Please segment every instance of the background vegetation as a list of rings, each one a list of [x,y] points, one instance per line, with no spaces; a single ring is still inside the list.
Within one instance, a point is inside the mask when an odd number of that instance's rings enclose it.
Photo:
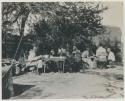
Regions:
[[[48,2],[40,3],[31,3],[33,2],[28,3],[18,2],[20,3],[11,2],[7,3],[2,3],[2,49],[2,53],[3,57],[13,58],[14,55],[18,44],[22,36],[22,40],[16,57],[16,60],[23,52],[27,54],[30,48],[31,48],[36,45],[37,49],[37,55],[44,54],[48,54],[52,48],[53,48],[56,52],[58,48],[62,46],[69,50],[71,53],[72,49],[72,46],[75,45],[82,51],[87,47],[88,47],[92,48],[94,52],[96,48],[96,46],[92,40],[94,36],[101,35],[108,33],[105,27],[106,26],[103,26],[101,22],[103,18],[99,15],[109,8],[103,6],[102,4],[98,3],[86,2],[88,3],[80,2],[64,2],[60,3],[58,2],[54,2],[46,3]],[[102,43],[106,43],[107,42],[107,47],[111,45],[110,44],[108,38],[106,39],[107,41],[104,41],[105,37],[102,37]],[[13,33],[15,33],[16,32],[15,36]],[[16,28],[14,26],[15,24]],[[27,34],[24,33],[27,32]]]

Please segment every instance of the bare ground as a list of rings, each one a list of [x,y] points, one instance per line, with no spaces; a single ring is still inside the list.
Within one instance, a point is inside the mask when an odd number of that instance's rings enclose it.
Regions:
[[[111,77],[110,79],[108,76],[108,78],[104,75],[99,75],[101,74],[97,73],[98,70],[94,73],[90,71],[85,73],[49,73],[38,75],[37,75],[34,73],[27,73],[23,75],[18,76],[13,78],[15,92],[15,96],[10,99],[50,99],[57,98],[61,99],[66,98],[123,98],[123,80],[121,79],[119,80]],[[114,69],[108,70],[99,70],[99,72],[104,71],[108,71],[107,73],[111,73],[109,71],[116,71],[115,67]],[[120,70],[121,72],[122,74],[123,70]],[[118,73],[118,72],[119,71],[115,72]]]

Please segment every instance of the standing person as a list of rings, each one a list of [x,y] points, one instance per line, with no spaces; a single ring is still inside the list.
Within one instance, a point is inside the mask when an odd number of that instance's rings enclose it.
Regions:
[[[107,64],[107,54],[106,50],[102,44],[100,44],[100,45],[96,51],[97,63],[97,67],[103,69],[101,68],[106,68]]]
[[[58,54],[60,57],[60,59],[66,57],[66,50],[62,45],[58,50]],[[60,62],[59,60],[57,64],[58,70],[60,73],[63,72],[64,72],[64,66],[63,68],[64,64],[64,61],[61,60]]]
[[[112,52],[110,48],[107,48],[108,56],[108,61],[109,67],[113,67],[112,66],[115,60],[115,56],[113,52]]]
[[[38,60],[37,67],[39,75],[41,75],[43,68],[45,73],[45,63],[43,58],[41,58]]]
[[[72,52],[75,62],[74,63],[73,70],[76,72],[80,70],[81,66],[81,53],[79,49],[75,46],[73,46],[73,52]]]

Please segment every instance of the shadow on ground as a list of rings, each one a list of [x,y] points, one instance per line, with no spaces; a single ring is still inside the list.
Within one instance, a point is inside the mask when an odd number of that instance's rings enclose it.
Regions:
[[[36,85],[25,85],[15,84],[13,85],[14,89],[14,96],[17,96],[21,94],[27,90],[35,86]]]

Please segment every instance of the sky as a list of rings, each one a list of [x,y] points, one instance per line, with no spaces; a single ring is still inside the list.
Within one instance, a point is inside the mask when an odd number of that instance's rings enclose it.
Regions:
[[[103,5],[108,7],[108,10],[104,11],[105,12],[100,15],[103,17],[102,24],[104,25],[108,25],[113,26],[120,27],[120,28],[123,33],[123,6],[122,2],[117,2],[119,1],[115,2],[111,2],[111,1],[108,2],[104,1],[106,2],[101,2]],[[26,33],[27,33],[26,29],[25,32]]]
[[[123,30],[123,3],[121,2],[104,2],[103,5],[108,7],[109,9],[105,11],[102,15],[103,19],[102,22],[104,25],[108,25],[120,27],[122,32]]]

